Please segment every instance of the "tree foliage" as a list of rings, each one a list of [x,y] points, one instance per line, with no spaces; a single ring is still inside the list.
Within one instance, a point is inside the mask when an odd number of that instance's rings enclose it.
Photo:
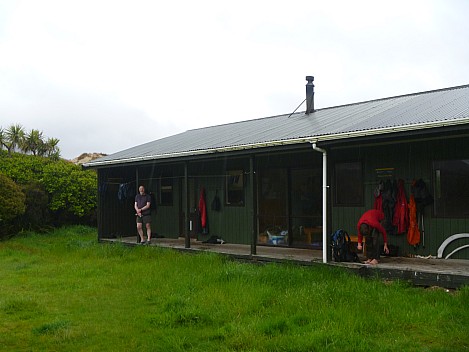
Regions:
[[[7,176],[0,172],[0,224],[8,222],[14,219],[25,212],[25,195],[17,184]]]
[[[90,213],[96,207],[97,199],[96,173],[92,171],[85,171],[75,164],[61,160],[56,162],[47,164],[44,168],[43,177],[43,183],[47,192],[51,195],[49,207],[52,211],[64,210],[76,216],[83,216]]]
[[[56,160],[36,155],[29,155],[12,152],[11,154],[4,150],[0,150],[0,172],[7,181],[1,183],[8,186],[15,191],[1,192],[2,200],[5,204],[1,214],[8,214],[8,221],[14,222],[18,229],[35,229],[46,228],[56,224],[85,223],[90,224],[94,218],[97,202],[97,176],[95,170],[85,170],[71,162],[61,159]],[[15,211],[8,211],[9,204],[17,204],[19,198],[23,206],[18,206]]]
[[[19,222],[22,226],[24,228],[31,230],[39,230],[47,228],[51,221],[50,213],[48,203],[49,205],[49,196],[44,187],[40,182],[33,180],[21,186],[22,190],[26,197],[26,212],[20,217]]]
[[[5,152],[0,151],[0,170],[18,184],[23,185],[35,180],[41,182],[44,167],[53,161],[47,158],[41,157],[36,157],[29,155],[25,155],[17,153],[14,153],[8,156]]]
[[[12,124],[8,128],[4,129],[0,126],[0,149],[6,148],[9,155],[16,151],[20,151],[24,153],[29,154],[49,157],[55,160],[58,160],[60,156],[60,150],[58,146],[59,140],[55,138],[51,138],[45,139],[43,132],[33,128],[28,134],[22,125],[18,124]]]

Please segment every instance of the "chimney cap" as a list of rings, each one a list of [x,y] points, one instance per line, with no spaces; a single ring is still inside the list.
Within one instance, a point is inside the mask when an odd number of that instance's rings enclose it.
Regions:
[[[314,80],[314,76],[306,76],[306,81],[307,79],[308,83],[312,83]]]

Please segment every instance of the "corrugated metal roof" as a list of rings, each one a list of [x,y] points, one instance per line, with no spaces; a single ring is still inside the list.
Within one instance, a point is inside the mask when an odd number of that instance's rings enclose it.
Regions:
[[[392,133],[407,130],[417,130],[426,128],[462,124],[469,124],[469,85],[461,86],[431,91],[320,109],[308,115],[302,112],[269,117],[196,129],[191,130],[124,150],[84,164],[85,167],[95,167],[111,164],[116,164],[146,160],[153,160],[188,155],[192,155],[276,145],[302,143],[310,141],[319,142],[324,140],[350,138],[367,135]]]

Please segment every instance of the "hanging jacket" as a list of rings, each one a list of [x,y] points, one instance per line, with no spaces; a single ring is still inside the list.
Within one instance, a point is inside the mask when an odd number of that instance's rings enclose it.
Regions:
[[[404,182],[401,178],[398,182],[398,187],[395,207],[394,209],[393,224],[397,229],[397,234],[401,234],[407,232],[409,225],[409,216],[408,205],[405,193]]]
[[[381,221],[383,221],[385,217],[383,212],[375,209],[369,210],[364,213],[359,220],[357,224],[358,243],[362,243],[363,239],[363,235],[360,232],[360,227],[362,223],[366,224],[375,229],[383,235],[383,241],[387,244],[387,235],[386,231],[382,225],[381,226]]]
[[[199,200],[198,209],[200,213],[201,224],[202,228],[206,228],[207,224],[207,213],[205,197],[205,190],[202,186],[200,193],[200,196]]]
[[[375,195],[374,206],[373,208],[376,210],[382,211],[383,209],[383,202],[382,195],[380,192],[378,196]]]
[[[374,197],[375,197],[373,209],[379,210],[381,211],[383,210],[383,206],[382,191],[384,189],[384,185],[383,181],[380,181],[374,192]]]
[[[414,196],[413,194],[410,195],[409,204],[409,228],[407,234],[407,240],[410,245],[416,245],[420,243],[420,233],[418,225],[417,214],[417,207]]]
[[[393,219],[397,193],[397,188],[396,181],[388,179],[384,183],[384,188],[381,193],[382,197],[382,209],[385,218],[382,224],[388,234],[395,234],[395,228],[393,225]]]

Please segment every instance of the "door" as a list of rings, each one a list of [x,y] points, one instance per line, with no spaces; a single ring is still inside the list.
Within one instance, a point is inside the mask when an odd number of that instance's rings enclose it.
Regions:
[[[291,245],[295,247],[317,248],[322,249],[322,169],[292,169],[290,172],[290,196],[289,198],[291,203],[289,221],[291,227],[290,231],[291,235]]]

